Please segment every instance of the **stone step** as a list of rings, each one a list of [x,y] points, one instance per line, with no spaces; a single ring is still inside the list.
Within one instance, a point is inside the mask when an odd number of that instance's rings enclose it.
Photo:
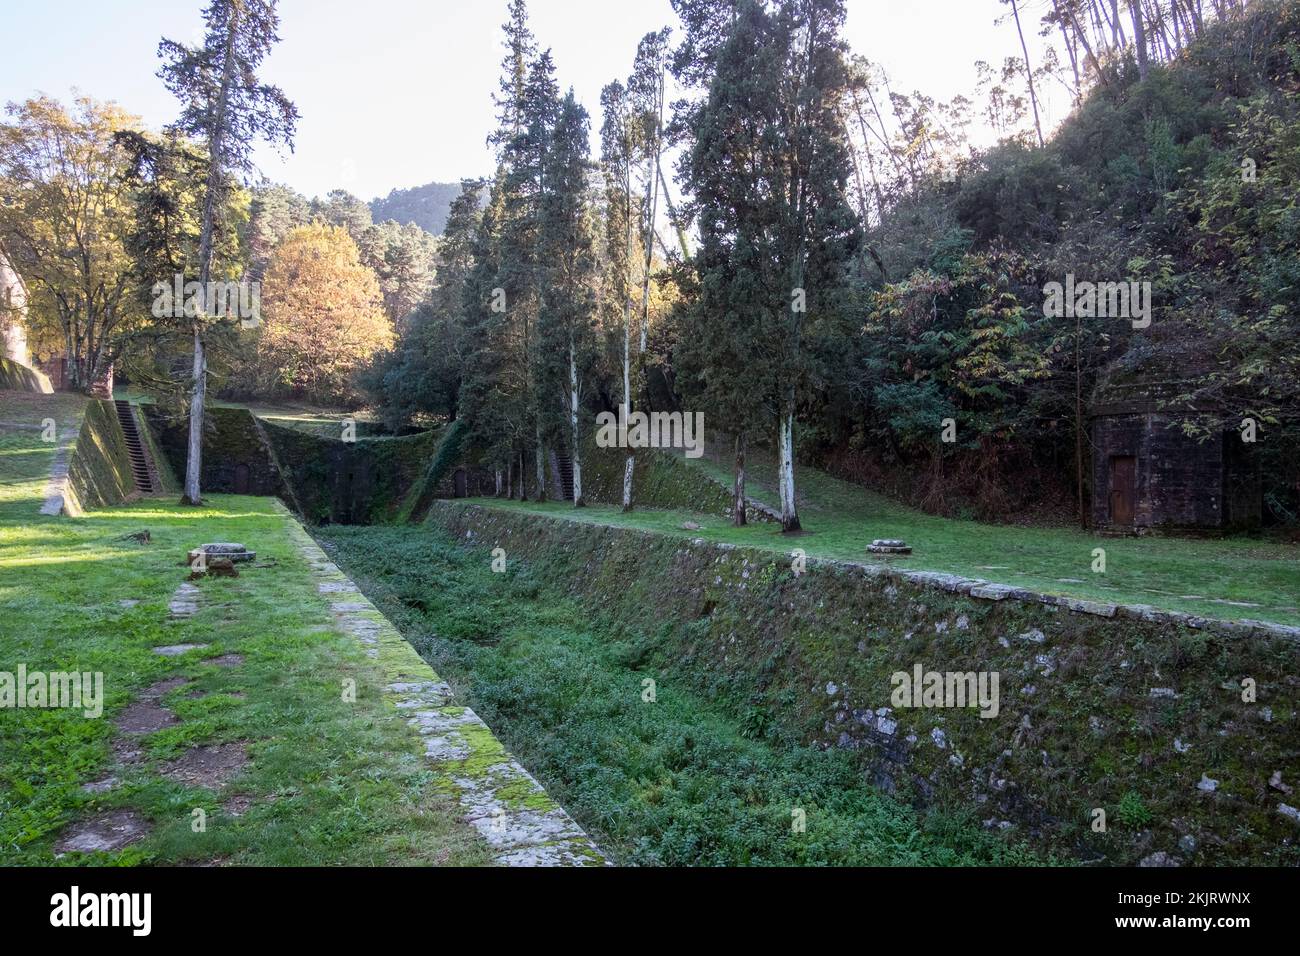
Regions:
[[[132,464],[133,478],[137,492],[150,493],[156,490],[150,467],[149,455],[142,442],[130,402],[125,400],[115,400],[115,409],[125,438],[128,455]]]

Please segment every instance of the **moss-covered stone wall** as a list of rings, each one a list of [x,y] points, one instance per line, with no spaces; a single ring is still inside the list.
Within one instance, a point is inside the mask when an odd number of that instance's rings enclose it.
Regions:
[[[311,523],[367,524],[392,520],[411,489],[427,469],[440,437],[436,431],[398,438],[360,438],[352,443],[256,419],[248,409],[211,407],[205,414],[202,478],[203,491],[281,497]],[[177,475],[184,475],[188,436],[188,417],[171,416],[157,407],[149,407],[147,414],[158,444]]]
[[[48,378],[43,374],[8,358],[0,356],[0,389],[32,392],[50,394],[53,390]]]
[[[435,501],[427,518],[471,547],[501,547],[544,586],[570,595],[589,608],[594,626],[631,634],[639,648],[638,669],[657,672],[661,698],[679,680],[736,711],[749,727],[773,740],[853,751],[862,761],[864,779],[915,804],[966,808],[980,824],[1046,846],[1066,859],[1109,863],[1300,864],[1300,823],[1281,808],[1300,803],[1279,787],[1300,787],[1300,679],[1295,675],[1296,641],[1276,634],[1223,632],[1172,621],[1111,618],[1016,600],[982,600],[875,569],[815,560],[796,576],[789,560],[770,553],[515,513],[462,502]],[[976,707],[904,707],[894,701],[894,673],[912,673],[918,663],[924,672],[998,674],[998,716],[985,718]]]
[[[69,513],[120,504],[136,490],[131,463],[124,434],[112,401],[92,400],[86,404],[79,432],[68,457],[68,485],[73,501],[64,504]]]
[[[683,508],[701,513],[730,516],[732,502],[728,490],[702,472],[688,465],[674,454],[656,449],[638,449],[635,454],[633,481],[635,503],[648,507]],[[614,504],[621,503],[626,452],[623,448],[598,448],[593,437],[584,443],[582,463],[583,495],[588,502]]]
[[[370,524],[392,520],[397,514],[407,494],[426,472],[438,443],[438,432],[429,432],[398,438],[361,438],[351,443],[319,436],[263,421],[263,428],[290,483],[305,518],[315,523]]]
[[[200,484],[204,492],[237,493],[265,496],[283,495],[284,490],[279,473],[249,411],[241,408],[209,407],[205,413]],[[185,476],[188,445],[188,415],[173,415],[160,406],[144,406],[146,417],[166,460],[177,476]]]

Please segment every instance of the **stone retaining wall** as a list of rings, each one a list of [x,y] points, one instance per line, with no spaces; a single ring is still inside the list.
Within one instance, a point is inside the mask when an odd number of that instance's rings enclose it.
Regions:
[[[573,522],[468,503],[435,501],[428,519],[470,548],[502,548],[543,586],[570,596],[588,608],[593,627],[616,631],[659,669],[660,688],[683,681],[777,742],[848,750],[859,756],[867,781],[920,807],[974,814],[986,826],[1045,847],[1065,859],[1113,863],[1300,863],[1300,713],[1295,629],[1251,622],[1214,621],[1153,609],[1065,599],[949,575],[809,559],[807,571],[796,576],[786,555],[693,539]],[[894,676],[919,666],[926,672],[999,675],[998,715],[982,718],[976,708],[907,706],[894,699]],[[1098,809],[1106,813],[1106,830],[1093,829]]]
[[[608,862],[590,838],[503,747],[483,721],[469,708],[455,704],[451,690],[295,520],[289,535],[313,571],[319,592],[327,597],[339,626],[365,646],[367,655],[384,669],[388,703],[409,716],[409,723],[421,736],[429,765],[456,795],[465,817],[491,846],[498,866],[600,866]]]

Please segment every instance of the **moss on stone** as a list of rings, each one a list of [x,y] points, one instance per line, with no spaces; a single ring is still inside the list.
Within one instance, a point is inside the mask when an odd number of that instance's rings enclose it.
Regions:
[[[132,468],[124,434],[112,402],[93,400],[87,402],[79,431],[68,460],[69,489],[79,509],[100,508],[121,503],[136,490]]]
[[[813,561],[797,579],[764,551],[555,519],[457,502],[436,502],[428,517],[459,541],[486,550],[501,544],[540,586],[582,601],[594,624],[627,643],[637,668],[693,687],[772,739],[851,751],[861,760],[867,779],[920,805],[960,810],[977,802],[979,816],[1067,855],[1128,863],[1159,849],[1199,864],[1300,863],[1293,824],[1274,811],[1279,798],[1266,784],[1275,769],[1292,783],[1300,777],[1294,643],[1280,637],[1228,635],[1168,621],[1111,619],[1016,601],[988,602],[845,565]],[[891,704],[891,675],[920,663],[926,671],[998,672],[1001,714],[986,720],[974,709],[903,709]],[[1153,818],[1142,826],[1112,824],[1104,835],[1089,827],[1091,808],[1105,808],[1112,820],[1122,799],[1136,791]],[[1258,703],[1242,703],[1239,683],[1244,675],[1258,682]],[[1195,788],[1204,771],[1222,783],[1214,795]],[[1178,848],[1183,835],[1195,838],[1198,848],[1191,858]],[[1153,695],[1152,688],[1171,688],[1176,698]]]

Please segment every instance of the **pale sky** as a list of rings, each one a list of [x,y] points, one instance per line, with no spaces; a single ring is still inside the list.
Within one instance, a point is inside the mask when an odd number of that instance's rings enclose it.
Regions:
[[[398,188],[488,173],[492,163],[485,141],[495,115],[490,98],[497,83],[507,0],[280,0],[281,39],[264,66],[263,79],[280,85],[302,114],[294,154],[282,160],[267,149],[257,153],[260,172],[312,196],[340,186],[368,200]],[[6,51],[0,58],[0,101],[9,102],[42,92],[67,100],[73,87],[101,99],[113,99],[157,128],[174,118],[177,104],[155,77],[159,37],[197,41],[202,0],[11,0],[5,14]],[[994,22],[1010,12],[1000,0],[847,0],[847,37],[854,51],[887,67],[896,91],[920,89],[942,101],[959,92],[975,99],[975,59],[994,63],[1021,52],[1013,24]],[[552,48],[561,90],[571,87],[592,115],[593,137],[599,126],[599,91],[607,81],[627,76],[639,37],[676,20],[668,0],[529,0],[531,22],[540,46]],[[1033,58],[1040,46],[1036,24],[1046,0],[1021,0]],[[991,135],[975,133],[975,140],[989,142]]]

